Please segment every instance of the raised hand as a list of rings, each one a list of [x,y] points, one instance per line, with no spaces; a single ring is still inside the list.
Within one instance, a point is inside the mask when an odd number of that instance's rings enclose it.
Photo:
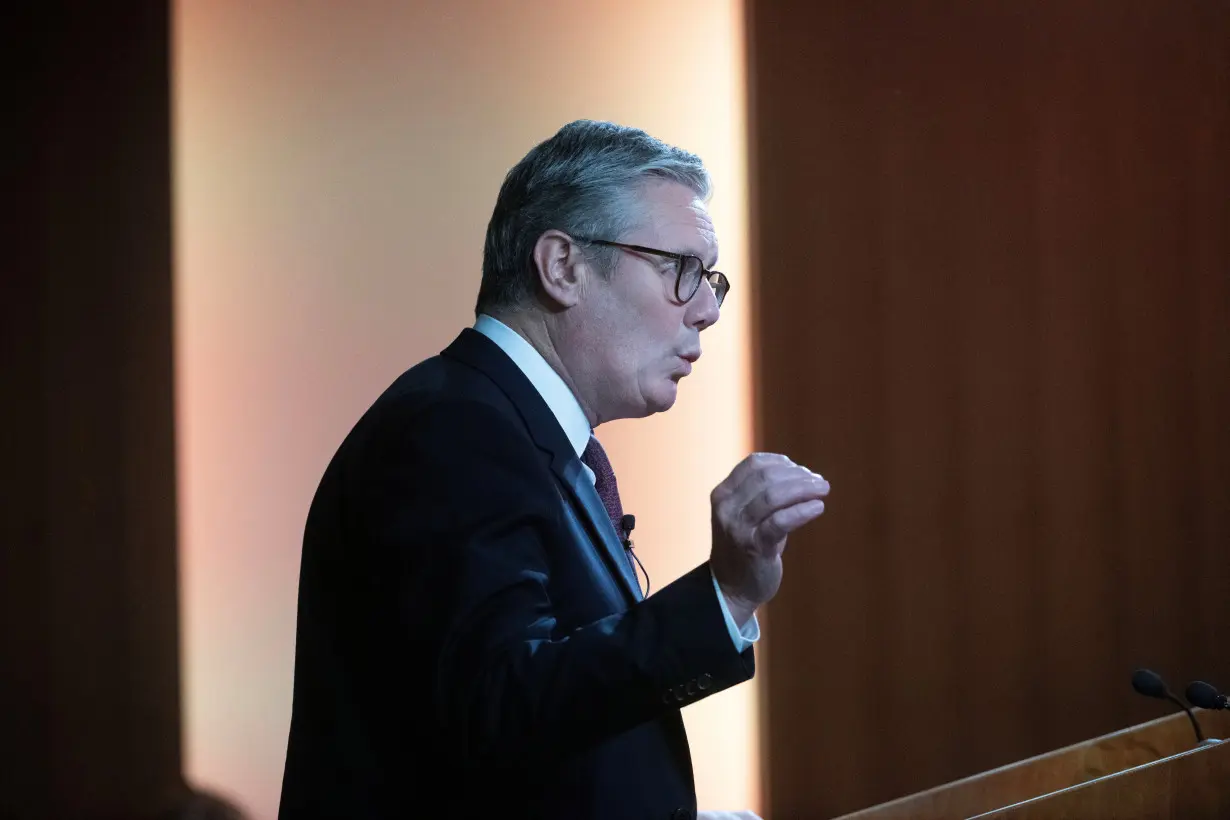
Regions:
[[[830,485],[822,476],[796,464],[782,454],[756,453],[745,458],[711,494],[712,520],[711,567],[736,622],[741,625],[749,619],[757,607],[771,599],[779,588],[783,571],[781,558],[789,534],[823,513]]]

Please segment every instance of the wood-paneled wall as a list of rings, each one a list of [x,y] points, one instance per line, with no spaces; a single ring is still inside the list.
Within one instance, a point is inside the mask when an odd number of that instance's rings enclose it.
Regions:
[[[6,19],[15,59],[16,108],[9,125],[13,211],[6,234],[0,308],[4,393],[0,405],[3,516],[0,525],[0,817],[32,820],[162,817],[188,799],[181,775],[174,431],[172,375],[170,57],[168,3],[147,0],[100,4],[56,2],[25,5]]]
[[[1219,0],[872,3],[750,0],[748,18],[756,301],[759,444],[821,470],[834,485],[827,516],[791,543],[784,589],[768,610],[765,646],[767,807],[772,818],[832,816],[1157,716],[1165,706],[1133,695],[1128,681],[1135,666],[1152,665],[1178,689],[1200,676],[1230,688],[1230,657],[1223,629],[1230,619],[1230,6]]]

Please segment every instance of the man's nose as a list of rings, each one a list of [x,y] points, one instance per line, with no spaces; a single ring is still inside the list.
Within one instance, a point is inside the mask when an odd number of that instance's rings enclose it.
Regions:
[[[720,317],[720,310],[713,287],[707,282],[704,281],[688,304],[690,315],[689,324],[702,330],[717,322]]]

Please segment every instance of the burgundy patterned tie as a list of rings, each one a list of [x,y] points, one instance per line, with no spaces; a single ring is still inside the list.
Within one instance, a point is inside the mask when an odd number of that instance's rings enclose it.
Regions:
[[[621,543],[628,537],[622,527],[623,512],[614,471],[604,450],[596,438],[592,436],[582,455],[582,462],[593,471],[595,478],[595,489],[600,497]],[[626,546],[625,555],[629,569],[639,587],[639,577],[636,573],[635,557],[630,546]],[[644,595],[648,595],[648,575],[646,575],[647,584]]]
[[[582,455],[581,459],[595,474],[595,488],[605,507],[612,524],[622,540],[623,534],[620,528],[623,515],[615,474],[606,453],[596,438],[592,436]]]

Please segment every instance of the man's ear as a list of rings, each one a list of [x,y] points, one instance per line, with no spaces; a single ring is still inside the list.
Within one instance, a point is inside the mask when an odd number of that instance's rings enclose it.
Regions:
[[[532,257],[540,284],[549,299],[561,307],[571,307],[579,302],[585,278],[590,272],[590,267],[579,246],[571,237],[560,231],[552,229],[543,233],[535,244]]]

